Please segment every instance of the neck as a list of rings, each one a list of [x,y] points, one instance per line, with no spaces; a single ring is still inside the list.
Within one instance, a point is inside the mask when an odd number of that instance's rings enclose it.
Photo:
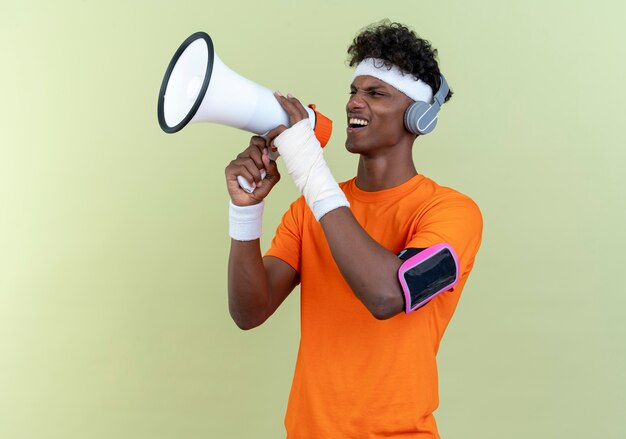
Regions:
[[[393,155],[367,156],[362,154],[359,160],[356,184],[362,190],[370,192],[392,188],[402,184],[417,175],[410,148]]]

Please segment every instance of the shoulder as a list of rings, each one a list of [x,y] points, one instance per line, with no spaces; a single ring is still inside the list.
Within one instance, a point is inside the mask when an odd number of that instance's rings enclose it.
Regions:
[[[429,189],[430,195],[426,203],[426,210],[430,211],[455,212],[462,212],[473,217],[482,217],[479,206],[471,197],[455,189],[445,186],[440,185],[434,181],[427,178],[425,182]]]
[[[439,185],[432,180],[428,180],[427,185],[430,193],[422,206],[414,224],[416,232],[429,232],[442,238],[453,240],[473,241],[478,245],[481,240],[483,228],[483,218],[479,206],[471,197],[452,188]]]

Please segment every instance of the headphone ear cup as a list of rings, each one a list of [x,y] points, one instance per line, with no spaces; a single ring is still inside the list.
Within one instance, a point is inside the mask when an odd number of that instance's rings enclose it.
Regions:
[[[417,135],[429,134],[435,127],[437,122],[437,111],[432,105],[421,101],[416,101],[407,108],[404,119],[406,129],[410,132]]]

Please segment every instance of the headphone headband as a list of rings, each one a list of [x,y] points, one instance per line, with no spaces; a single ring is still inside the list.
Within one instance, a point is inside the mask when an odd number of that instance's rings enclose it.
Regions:
[[[439,89],[435,94],[434,98],[433,99],[433,105],[436,101],[440,108],[444,103],[446,98],[449,92],[449,87],[446,80],[444,76],[440,74],[440,84]]]

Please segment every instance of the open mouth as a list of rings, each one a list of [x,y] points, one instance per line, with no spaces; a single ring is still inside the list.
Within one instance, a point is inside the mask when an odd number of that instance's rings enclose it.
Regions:
[[[348,127],[351,128],[361,128],[366,127],[369,123],[368,121],[363,119],[357,118],[349,118],[348,123]]]

